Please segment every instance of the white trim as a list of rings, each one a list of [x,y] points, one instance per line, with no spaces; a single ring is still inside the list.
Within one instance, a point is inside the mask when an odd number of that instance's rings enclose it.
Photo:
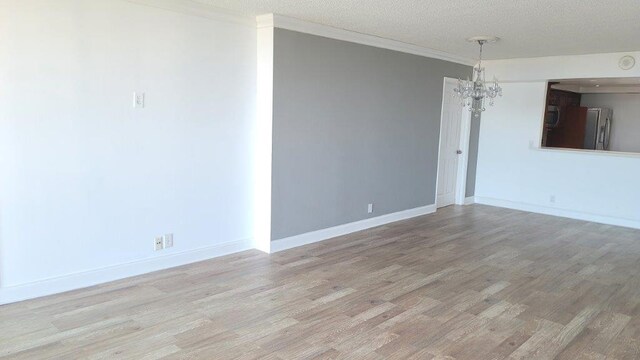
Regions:
[[[460,124],[460,134],[458,148],[463,151],[458,160],[456,179],[454,204],[459,205],[464,205],[465,201],[468,163],[468,155],[470,138],[471,118],[470,111],[462,110],[462,118]],[[436,177],[436,185],[435,192],[436,206],[439,207],[441,202],[438,195],[438,190],[440,170],[440,154],[442,142],[442,135],[443,122],[445,111],[445,97],[452,95],[447,93],[447,84],[455,84],[457,79],[445,77],[443,81],[441,116],[438,147],[438,157]]]
[[[402,211],[362,220],[329,228],[318,230],[277,240],[271,241],[271,253],[276,252],[329,239],[378,226],[415,217],[434,213],[436,210],[435,204],[425,206]]]
[[[465,201],[467,181],[467,176],[469,156],[470,129],[471,127],[471,112],[463,109],[462,113],[460,137],[459,142],[459,147],[462,152],[458,162],[458,169],[456,183],[456,198],[455,203],[458,205],[464,205]]]
[[[244,239],[198,249],[115,265],[86,271],[19,285],[0,288],[0,305],[73,290],[139,275],[205,260],[238,252],[252,249],[252,239]]]
[[[254,147],[254,226],[254,248],[268,253],[270,251],[271,233],[272,147],[273,117],[274,31],[273,27],[266,26],[257,28],[257,94],[256,125]]]
[[[475,196],[465,197],[463,205],[470,205],[476,203]]]
[[[447,80],[446,76],[443,80],[443,85],[442,92],[443,96],[442,98],[441,113],[438,138],[438,151],[437,155],[436,178],[436,183],[434,193],[434,197],[436,205],[436,210],[440,201],[438,195],[439,180],[440,170],[440,160],[442,140],[442,130],[443,120],[445,108],[445,96],[446,90]]]
[[[265,28],[274,28],[275,26],[275,15],[273,14],[265,14],[261,15],[256,16],[256,25],[258,29]]]
[[[124,0],[124,1],[140,5],[176,12],[188,15],[211,19],[213,20],[229,22],[254,27],[256,26],[256,19],[252,17],[244,16],[222,9],[188,0]]]
[[[472,59],[399,41],[389,39],[315,23],[275,14],[266,14],[257,17],[258,28],[263,27],[275,27],[330,38],[381,48],[432,58],[438,59],[470,66],[475,65],[475,61]]]
[[[487,205],[518,210],[549,215],[605,224],[633,228],[640,229],[640,221],[631,219],[620,218],[583,212],[569,209],[562,209],[539,205],[511,201],[479,196],[475,196],[475,203],[480,204]]]

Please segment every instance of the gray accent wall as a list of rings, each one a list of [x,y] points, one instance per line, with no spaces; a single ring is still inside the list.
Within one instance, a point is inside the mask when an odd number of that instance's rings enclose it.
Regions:
[[[467,77],[472,68],[465,65],[276,28],[274,38],[273,160],[272,169],[272,240],[278,239],[435,203],[440,121],[444,77]],[[368,203],[374,203],[373,214],[366,213]]]
[[[479,145],[479,139],[481,120],[481,115],[477,118],[472,115],[471,119],[469,148],[466,187],[465,196],[468,197],[474,196],[475,192],[475,185],[477,166],[478,149]]]

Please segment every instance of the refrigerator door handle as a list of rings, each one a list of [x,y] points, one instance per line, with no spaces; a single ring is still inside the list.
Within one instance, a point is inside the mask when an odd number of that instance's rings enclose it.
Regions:
[[[611,123],[609,118],[607,118],[605,123],[603,141],[603,148],[604,150],[608,150],[610,141],[609,142],[610,133]]]
[[[603,145],[604,146],[605,131],[605,127],[604,125],[600,127],[599,132],[599,136],[598,143]]]

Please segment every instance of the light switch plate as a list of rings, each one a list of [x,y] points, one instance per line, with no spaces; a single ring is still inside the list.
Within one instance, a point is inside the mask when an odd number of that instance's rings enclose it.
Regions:
[[[133,95],[133,107],[136,108],[144,108],[145,104],[145,93],[143,92],[134,92]]]
[[[165,234],[163,238],[164,240],[164,248],[168,248],[173,247],[173,234],[171,233],[167,234]]]

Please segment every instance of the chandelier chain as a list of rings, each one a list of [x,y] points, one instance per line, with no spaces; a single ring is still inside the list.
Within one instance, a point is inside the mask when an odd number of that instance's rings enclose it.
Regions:
[[[479,56],[478,67],[482,68],[482,60],[483,50],[483,46],[485,42],[484,40],[478,40],[478,43],[480,46]]]

